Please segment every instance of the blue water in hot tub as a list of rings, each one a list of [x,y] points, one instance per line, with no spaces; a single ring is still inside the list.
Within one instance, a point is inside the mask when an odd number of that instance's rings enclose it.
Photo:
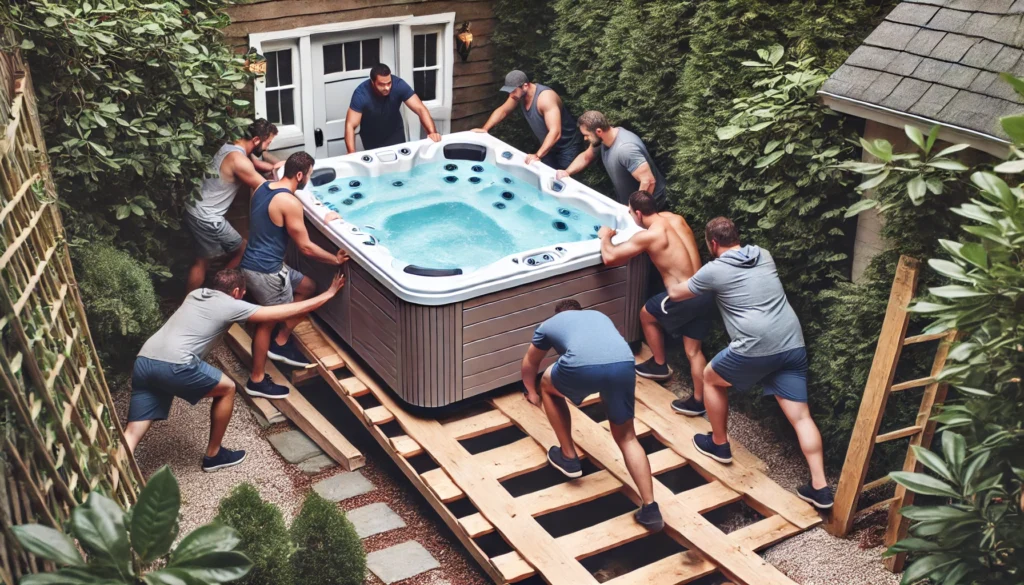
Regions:
[[[401,262],[427,268],[447,269],[460,268],[466,273],[517,252],[595,238],[601,220],[545,194],[536,188],[486,163],[469,161],[445,161],[419,165],[408,172],[390,173],[375,177],[346,177],[312,189],[324,204],[336,211],[348,222],[373,235]]]

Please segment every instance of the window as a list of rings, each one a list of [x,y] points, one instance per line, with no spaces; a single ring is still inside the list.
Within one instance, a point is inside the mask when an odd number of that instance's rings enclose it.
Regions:
[[[293,73],[293,60],[296,52],[290,48],[276,51],[268,51],[265,56],[267,60],[266,88],[265,93],[268,120],[276,125],[296,125],[296,90],[297,86]]]
[[[440,81],[439,43],[440,35],[436,32],[413,35],[413,84],[415,93],[424,101],[438,100],[441,92],[437,89]]]
[[[323,45],[323,61],[324,73],[328,74],[351,71],[356,71],[369,69],[380,62],[380,53],[381,39],[377,38],[327,45]]]

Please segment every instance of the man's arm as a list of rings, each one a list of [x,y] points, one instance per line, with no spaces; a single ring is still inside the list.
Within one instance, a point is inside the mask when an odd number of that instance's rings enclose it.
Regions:
[[[493,111],[486,122],[482,127],[473,129],[474,132],[488,132],[513,112],[516,106],[517,102],[510,96],[504,103]]]
[[[604,264],[608,266],[618,266],[626,264],[630,259],[645,252],[651,243],[652,237],[651,233],[645,230],[637,233],[628,240],[616,246],[611,241],[616,232],[612,228],[602,227],[599,231],[599,236],[601,243],[601,253]]]
[[[355,141],[355,130],[360,125],[362,113],[354,110],[350,107],[347,112],[345,122],[345,132],[344,136],[347,152],[349,154],[356,152]]]
[[[526,157],[526,163],[527,165],[546,156],[561,137],[561,112],[560,101],[557,95],[553,91],[549,91],[541,94],[535,107],[542,113],[547,131],[545,138],[540,147],[535,154]]]
[[[247,156],[239,152],[232,152],[226,158],[226,162],[231,165],[231,175],[234,179],[233,182],[244,184],[254,191],[267,180],[256,169]]]
[[[650,194],[653,194],[656,187],[656,180],[652,172],[649,164],[645,161],[637,167],[631,174],[639,183],[638,191],[639,190],[645,191]]]
[[[556,171],[556,179],[561,179],[577,173],[585,169],[594,159],[596,155],[594,146],[590,145],[587,149],[580,153],[572,162],[567,169]]]
[[[256,156],[251,154],[249,158],[255,169],[262,175],[264,175],[269,172],[273,171],[275,167],[274,164],[268,162],[256,157]]]
[[[287,231],[296,246],[302,254],[323,263],[338,266],[348,260],[347,252],[340,248],[336,254],[331,254],[310,240],[305,224],[302,206],[298,199],[290,197],[288,198],[281,198],[282,210]]]
[[[527,398],[533,405],[540,405],[540,397],[536,386],[536,382],[541,363],[548,351],[539,348],[531,343],[528,349],[521,366],[522,381],[527,391]]]
[[[690,279],[686,279],[669,287],[667,291],[670,299],[674,302],[678,302],[690,299],[698,296],[692,292],[689,287]]]
[[[416,114],[419,118],[423,127],[427,132],[427,137],[436,142],[440,142],[441,136],[437,131],[435,124],[430,114],[428,109],[417,95],[414,94],[404,102],[408,108]]]
[[[281,305],[260,307],[247,321],[254,323],[277,322],[308,313],[319,308],[329,300],[334,297],[344,284],[344,275],[339,271],[335,276],[329,288],[321,294],[306,300]]]

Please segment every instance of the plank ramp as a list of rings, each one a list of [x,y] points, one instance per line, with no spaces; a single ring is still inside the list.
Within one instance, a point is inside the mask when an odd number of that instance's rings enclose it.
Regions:
[[[554,539],[537,521],[538,517],[619,493],[638,503],[640,497],[606,425],[594,421],[578,409],[572,408],[573,438],[580,451],[599,471],[514,498],[500,482],[546,467],[546,449],[556,441],[543,411],[529,404],[519,392],[490,399],[482,412],[443,422],[409,413],[364,369],[313,322],[295,331],[299,345],[317,361],[317,371],[394,461],[491,578],[498,583],[512,583],[537,574],[552,585],[597,583],[579,561],[650,535],[633,520],[631,512]],[[764,465],[745,450],[732,465],[720,465],[694,452],[691,440],[707,421],[676,416],[667,406],[675,396],[657,384],[641,379],[637,389],[637,433],[651,434],[666,447],[648,455],[655,476],[688,465],[707,482],[675,495],[655,477],[655,494],[665,516],[667,534],[688,549],[613,579],[615,585],[651,584],[679,585],[719,572],[744,585],[794,585],[792,581],[754,552],[819,524],[822,519],[811,507],[770,480],[761,470]],[[701,514],[741,501],[759,511],[765,518],[726,535]],[[460,442],[515,425],[527,436],[475,454]],[[511,552],[490,557],[474,539],[496,531],[512,548]],[[477,511],[458,518],[446,503],[467,498]],[[418,473],[409,459],[428,455],[436,467]],[[325,354],[333,352],[347,367],[331,369]]]

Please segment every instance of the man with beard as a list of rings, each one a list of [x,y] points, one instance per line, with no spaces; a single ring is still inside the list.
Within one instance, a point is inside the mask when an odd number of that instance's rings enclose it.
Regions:
[[[184,223],[196,242],[197,256],[188,274],[186,292],[190,292],[202,286],[211,260],[227,254],[232,254],[225,268],[230,269],[239,266],[245,247],[245,241],[224,217],[241,185],[255,190],[266,180],[254,166],[251,157],[260,157],[278,132],[276,127],[265,119],[257,119],[247,129],[244,137],[222,146],[214,156],[202,184],[199,197],[186,207]]]
[[[355,131],[358,126],[364,150],[370,150],[406,142],[405,130],[400,110],[403,103],[418,116],[429,138],[435,142],[439,142],[441,137],[428,110],[409,84],[400,78],[391,75],[391,69],[385,64],[381,63],[371,67],[369,79],[360,84],[353,93],[345,122],[345,144],[349,154],[356,152]]]
[[[348,260],[346,252],[340,248],[335,255],[326,251],[311,241],[305,225],[302,203],[294,195],[296,190],[304,188],[308,181],[314,165],[314,158],[305,152],[296,152],[288,158],[284,167],[284,176],[278,181],[264,183],[253,193],[250,212],[250,240],[240,264],[246,283],[246,287],[258,304],[265,306],[283,305],[308,298],[316,291],[313,280],[284,264],[284,260],[289,236],[302,255],[326,264],[339,266]],[[280,322],[265,322],[258,325],[253,339],[251,376],[246,385],[248,395],[270,398],[280,398],[288,394],[287,388],[273,382],[265,373],[266,358],[304,368],[313,366],[290,340],[291,332],[302,318],[296,317]],[[340,218],[337,213],[331,212],[324,219],[328,222]]]
[[[624,128],[611,126],[603,114],[597,111],[587,111],[578,118],[578,126],[588,146],[568,167],[556,173],[556,178],[560,179],[580,172],[593,162],[599,152],[604,165],[615,189],[615,200],[626,206],[630,194],[636,191],[646,191],[654,196],[658,211],[665,210],[667,200],[666,181],[641,139],[635,134]]]
[[[536,153],[527,155],[525,162],[528,165],[538,160],[555,169],[566,169],[580,152],[580,136],[571,114],[556,92],[547,86],[530,82],[526,74],[518,70],[512,70],[506,77],[501,91],[509,93],[508,99],[492,113],[484,125],[473,132],[488,132],[515,110],[517,105],[537,138],[541,143]]]

